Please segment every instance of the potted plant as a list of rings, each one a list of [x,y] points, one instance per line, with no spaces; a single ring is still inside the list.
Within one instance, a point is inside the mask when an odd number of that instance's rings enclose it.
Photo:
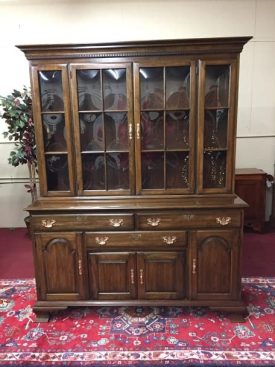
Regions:
[[[22,91],[14,89],[12,93],[5,97],[0,96],[0,105],[2,109],[0,116],[3,119],[7,126],[7,131],[3,132],[4,137],[9,139],[10,141],[14,141],[14,146],[10,153],[8,160],[11,165],[15,167],[21,164],[27,164],[29,176],[29,181],[25,186],[27,190],[31,195],[32,203],[37,199],[37,189],[36,185],[37,175],[37,166],[36,149],[33,118],[32,113],[32,100],[30,91],[27,87],[23,87]]]

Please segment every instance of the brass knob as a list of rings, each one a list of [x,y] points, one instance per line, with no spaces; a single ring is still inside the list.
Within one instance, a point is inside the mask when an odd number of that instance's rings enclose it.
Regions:
[[[176,236],[164,236],[162,237],[164,242],[165,243],[167,244],[170,245],[176,242]]]
[[[50,219],[43,219],[41,222],[42,226],[46,228],[52,228],[53,226],[56,222],[56,220]]]
[[[113,227],[119,227],[123,225],[123,222],[124,220],[120,218],[118,219],[114,218],[116,219],[112,218],[114,219],[110,219],[109,222]]]
[[[217,223],[223,226],[228,225],[230,222],[231,224],[231,217],[217,217],[216,220]]]
[[[105,236],[101,237],[96,237],[95,240],[97,244],[101,245],[105,245],[109,239],[109,237]]]
[[[154,227],[158,226],[160,222],[160,218],[156,218],[152,217],[154,218],[147,218],[147,224],[148,224]]]

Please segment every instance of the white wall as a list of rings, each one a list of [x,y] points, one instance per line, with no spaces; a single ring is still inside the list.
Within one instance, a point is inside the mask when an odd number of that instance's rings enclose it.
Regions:
[[[22,53],[13,46],[18,44],[53,43],[98,42],[132,40],[236,36],[253,36],[253,40],[246,45],[241,55],[240,84],[238,117],[237,168],[250,167],[261,168],[272,175],[274,171],[275,148],[275,1],[271,0],[112,0],[47,0],[0,0],[0,95],[5,95],[15,88],[20,88],[24,84],[29,85],[28,65]],[[28,176],[25,167],[17,169],[7,165],[7,158],[11,145],[3,140],[1,132],[5,129],[0,120],[0,196],[1,212],[0,227],[23,226],[23,209],[31,198],[25,193],[22,181]]]

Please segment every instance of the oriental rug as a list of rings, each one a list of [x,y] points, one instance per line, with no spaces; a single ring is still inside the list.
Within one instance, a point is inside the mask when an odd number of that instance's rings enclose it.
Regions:
[[[52,317],[49,323],[35,323],[31,307],[36,297],[34,280],[0,280],[0,366],[94,366],[146,367],[173,366],[191,367],[196,366],[239,366],[275,366],[275,350],[274,346],[275,324],[275,278],[243,278],[243,296],[248,308],[249,314],[245,323],[231,323],[225,314],[210,311],[206,308],[180,307],[107,307],[73,308],[59,313]]]

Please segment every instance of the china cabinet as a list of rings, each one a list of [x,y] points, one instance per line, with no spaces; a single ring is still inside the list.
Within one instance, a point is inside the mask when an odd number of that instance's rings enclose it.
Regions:
[[[245,312],[241,297],[240,266],[244,202],[234,194],[234,168],[239,55],[249,37],[132,42],[109,44],[47,45],[18,46],[29,60],[32,89],[40,184],[40,198],[26,210],[30,211],[38,298],[33,308],[39,320],[47,320],[51,312],[64,309],[70,306],[118,305],[131,306],[206,306],[224,311],[240,319]]]

